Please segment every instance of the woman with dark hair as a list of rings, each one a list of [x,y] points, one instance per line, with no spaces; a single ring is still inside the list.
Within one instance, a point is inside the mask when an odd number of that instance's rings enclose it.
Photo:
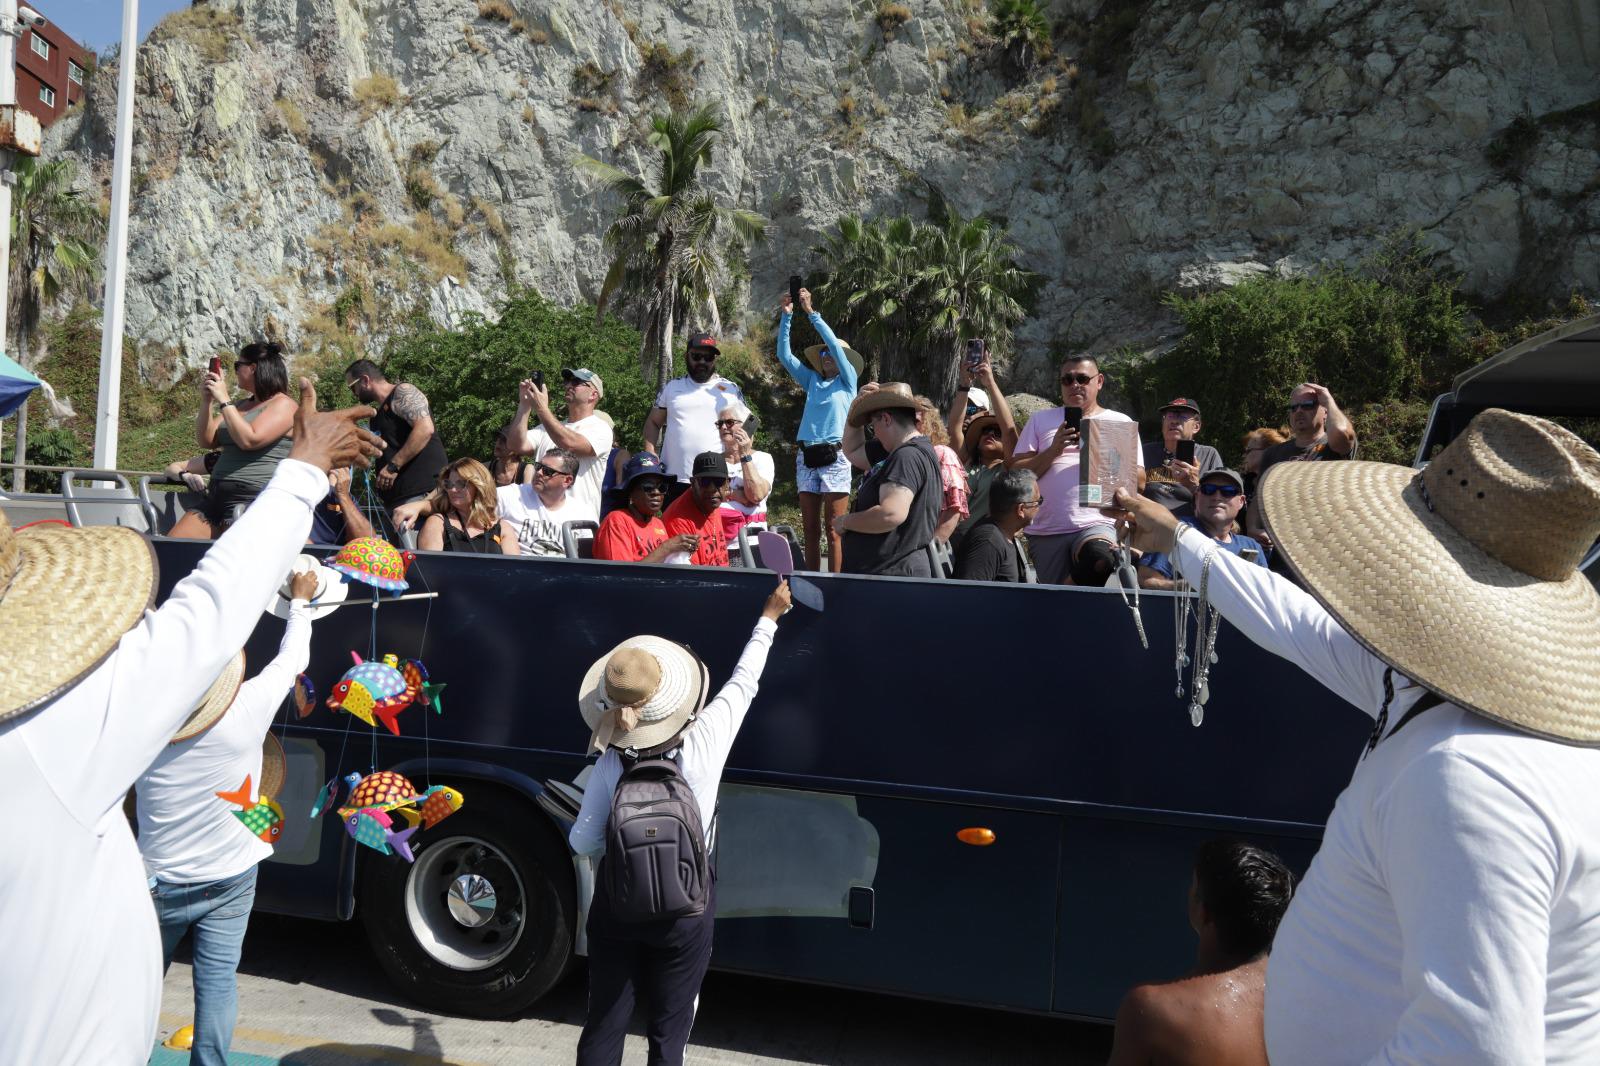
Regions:
[[[248,397],[240,402],[232,399],[220,369],[204,374],[196,420],[196,440],[203,449],[221,449],[201,506],[187,513],[172,527],[171,536],[200,539],[215,538],[266,486],[280,461],[289,454],[296,401],[288,393],[289,377],[281,346],[270,341],[243,345],[233,366],[238,387]]]
[[[427,502],[427,510],[431,512],[422,524],[418,538],[418,547],[423,550],[512,555],[521,555],[516,530],[511,523],[499,517],[496,486],[486,467],[475,459],[465,458],[452,461],[439,475],[439,486]]]
[[[533,465],[518,454],[511,443],[512,428],[508,426],[500,429],[494,438],[492,458],[488,467],[497,488],[521,484],[532,484],[534,474]]]

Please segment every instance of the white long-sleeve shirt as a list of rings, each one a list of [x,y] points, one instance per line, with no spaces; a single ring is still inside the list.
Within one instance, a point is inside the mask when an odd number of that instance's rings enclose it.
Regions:
[[[708,848],[711,844],[718,789],[725,762],[757,690],[777,624],[763,617],[757,624],[728,682],[701,712],[689,730],[684,733],[681,748],[681,773],[696,797]],[[601,755],[584,790],[580,813],[568,837],[575,853],[597,857],[604,852],[606,829],[614,792],[623,772],[621,756],[610,746]]]
[[[0,995],[0,1063],[103,1066],[145,1063],[157,1026],[162,976],[158,930],[141,858],[120,806],[128,790],[165,747],[227,661],[250,636],[273,589],[284,578],[309,533],[312,507],[328,492],[325,474],[309,464],[286,460],[248,511],[216,542],[165,602],[126,633],[110,656],[81,682],[37,712],[0,725]]]
[[[1276,935],[1266,974],[1265,1029],[1270,1060],[1285,1064],[1600,1064],[1600,750],[1541,740],[1446,703],[1423,712],[1361,760],[1330,816],[1324,840]],[[1281,577],[1211,547],[1202,537],[1185,535],[1178,550],[1182,572],[1197,584],[1202,553],[1213,552],[1209,600],[1252,641],[1294,663],[1344,699],[1375,718],[1382,704],[1384,664],[1359,644],[1313,598]],[[1396,672],[1389,729],[1425,691]]]
[[[237,790],[249,775],[253,800],[260,796],[263,741],[296,676],[308,665],[311,619],[307,601],[293,600],[278,654],[262,671],[241,686],[223,718],[200,735],[166,747],[137,783],[139,831],[137,842],[148,873],[170,884],[203,884],[237,876],[271,855],[273,848],[234,817],[234,806],[218,798],[217,792]]]

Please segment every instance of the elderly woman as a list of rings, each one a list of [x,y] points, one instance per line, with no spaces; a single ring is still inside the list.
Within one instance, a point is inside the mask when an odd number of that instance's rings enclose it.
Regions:
[[[423,522],[418,537],[418,547],[423,550],[510,555],[521,555],[516,529],[498,515],[496,487],[488,469],[475,459],[464,458],[450,462],[439,475],[439,486],[427,501],[428,516]]]
[[[771,453],[755,449],[749,430],[753,415],[740,398],[726,395],[718,402],[717,427],[729,478],[728,495],[718,510],[729,546],[738,544],[739,530],[744,527],[765,528],[767,520],[767,504],[775,474],[775,463]]]
[[[297,403],[288,393],[288,373],[281,346],[271,342],[244,344],[234,364],[236,384],[248,396],[242,401],[233,400],[220,370],[207,372],[202,379],[195,438],[202,449],[220,449],[202,503],[175,523],[170,536],[200,539],[215,538],[232,520],[234,514],[258,497],[291,447],[290,437]]]

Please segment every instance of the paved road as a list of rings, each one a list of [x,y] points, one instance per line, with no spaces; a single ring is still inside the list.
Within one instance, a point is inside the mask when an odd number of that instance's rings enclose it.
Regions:
[[[396,996],[377,970],[356,923],[336,925],[258,915],[252,920],[240,973],[241,999],[233,1066],[349,1066],[382,1062],[408,1066],[572,1063],[586,995],[582,965],[523,1019],[484,1022],[429,1013]],[[805,1064],[820,1066],[1035,1066],[1077,1066],[1105,1062],[1111,1031],[1101,1026],[947,1006],[714,973],[708,978],[688,1059],[689,1066],[739,1066]],[[181,947],[164,985],[160,1039],[190,1019],[192,989],[186,947]],[[629,1039],[626,1066],[644,1064],[645,1044],[637,1032]],[[189,1056],[158,1048],[153,1066],[183,1066]]]

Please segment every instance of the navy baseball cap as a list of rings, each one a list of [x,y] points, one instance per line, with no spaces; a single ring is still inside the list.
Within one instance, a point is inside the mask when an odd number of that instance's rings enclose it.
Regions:
[[[630,458],[624,468],[622,481],[624,488],[631,488],[632,483],[640,477],[649,475],[664,478],[668,476],[658,456],[646,451],[641,451]]]

